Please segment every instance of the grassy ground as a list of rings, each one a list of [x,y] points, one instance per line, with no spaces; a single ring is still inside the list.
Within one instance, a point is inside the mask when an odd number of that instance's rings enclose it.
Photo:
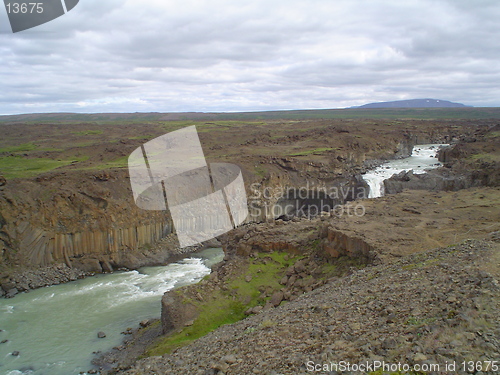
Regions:
[[[288,154],[290,156],[305,156],[313,154],[318,155],[322,154],[326,152],[334,150],[333,148],[325,147],[321,148],[317,148],[312,150],[305,150]]]
[[[194,298],[185,297],[184,302],[194,304],[198,311],[198,318],[194,320],[193,324],[184,328],[180,331],[167,336],[162,337],[146,351],[146,356],[162,355],[187,344],[196,339],[205,335],[223,325],[234,323],[246,317],[245,311],[256,306],[265,306],[273,294],[284,287],[279,282],[289,267],[307,256],[294,256],[284,252],[273,252],[271,253],[258,253],[255,258],[244,263],[230,275],[228,279],[219,284],[221,288],[208,288],[203,286],[203,282],[196,285],[182,288],[176,291],[179,295],[185,296],[197,293],[203,296],[203,301],[199,301]],[[351,267],[359,268],[365,266],[357,260],[345,257],[334,261],[330,263],[325,261],[321,266],[316,280],[325,280],[330,277],[343,275]],[[264,290],[266,297],[262,297]]]
[[[0,116],[0,123],[12,123],[51,124],[62,123],[75,124],[84,122],[97,125],[108,124],[139,124],[162,121],[166,122],[175,121],[182,122],[195,120],[228,121],[269,120],[282,119],[291,120],[314,119],[489,119],[500,119],[500,108],[476,107],[478,108],[409,108],[387,109],[329,109],[274,111],[233,113],[147,113],[125,114],[83,114],[67,113],[45,114],[34,114],[7,116]]]
[[[46,158],[39,158],[31,159],[20,156],[9,156],[0,158],[0,170],[5,178],[9,179],[16,178],[27,178],[34,177],[42,173],[48,172],[60,167],[70,165],[73,163],[81,161],[85,161],[88,157],[81,157],[80,159],[62,160],[54,160]]]
[[[437,133],[448,134],[463,134],[463,129],[493,126],[497,120],[464,120],[468,118],[500,118],[500,109],[467,108],[463,109],[395,110],[338,110],[292,111],[228,114],[61,114],[0,116],[0,174],[8,178],[31,178],[57,168],[61,171],[98,170],[127,167],[126,157],[134,150],[150,140],[170,132],[195,124],[208,162],[229,161],[238,165],[258,178],[264,178],[273,172],[273,167],[269,160],[285,157],[304,162],[335,164],[347,155],[362,151],[367,159],[386,157],[379,151],[393,149],[393,139],[401,139],[404,134],[410,133],[415,136]],[[461,116],[460,120],[423,121],[426,118],[455,118]],[[488,137],[496,139],[498,131],[492,131]],[[421,120],[408,120],[407,117]]]
[[[275,291],[283,287],[278,283],[286,268],[301,258],[297,257],[290,260],[288,253],[260,253],[255,261],[234,272],[225,290],[219,289],[208,292],[198,285],[198,293],[203,292],[204,301],[195,301],[191,299],[187,302],[195,304],[199,311],[199,315],[192,325],[175,334],[163,338],[147,351],[148,356],[165,354],[173,350],[209,333],[222,325],[237,322],[245,317],[245,311],[250,307],[265,304],[269,298],[261,299],[262,290]],[[253,278],[249,281],[244,280],[249,275]],[[182,287],[176,292],[183,293]]]

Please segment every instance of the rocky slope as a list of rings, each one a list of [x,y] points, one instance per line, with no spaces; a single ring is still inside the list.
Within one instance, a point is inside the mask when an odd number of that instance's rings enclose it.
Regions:
[[[214,290],[227,291],[226,300],[236,299],[246,303],[246,314],[264,315],[263,324],[281,324],[281,331],[300,332],[302,319],[309,325],[308,318],[283,317],[275,306],[296,306],[303,292],[312,303],[317,299],[338,309],[328,317],[335,320],[335,316],[356,317],[348,321],[358,327],[356,333],[367,357],[357,355],[354,359],[376,359],[395,360],[391,353],[402,343],[393,341],[400,333],[436,320],[432,315],[448,306],[444,300],[433,301],[432,312],[427,311],[428,303],[411,297],[414,289],[416,294],[433,295],[433,289],[448,291],[449,280],[441,275],[441,269],[428,268],[442,261],[441,254],[445,254],[444,269],[451,263],[453,271],[467,267],[466,263],[454,259],[457,250],[449,248],[454,244],[468,238],[500,241],[500,190],[496,188],[477,188],[455,192],[410,191],[377,199],[363,201],[365,216],[322,216],[312,220],[273,221],[269,223],[247,225],[232,232],[224,239],[226,261],[218,266],[209,279],[199,285],[168,293],[164,296],[162,317],[164,332],[178,337],[195,333],[190,329],[200,316],[200,308]],[[300,354],[303,349],[297,341],[279,337],[261,339],[259,335],[265,334],[257,324],[259,334],[252,337],[250,342],[235,342],[232,338],[226,343],[227,335],[246,338],[248,323],[237,323],[231,328],[225,326],[204,339],[197,340],[184,349],[174,350],[173,354],[139,362],[131,373],[181,373],[185,372],[200,373],[252,373],[254,367],[260,367],[259,373],[300,373],[306,363],[294,363],[295,368],[280,367],[283,360],[289,358],[283,351]],[[242,297],[241,293],[232,293],[236,278],[244,278],[243,285],[266,280],[265,265],[259,265],[261,261],[283,251],[289,254],[289,266],[282,266],[274,277],[280,283],[272,288],[267,287],[259,288],[261,294],[255,303]],[[415,359],[432,361],[443,358],[435,354],[453,352],[453,346],[436,347],[430,338],[425,347],[413,345],[411,339],[398,358],[405,363],[411,363]],[[342,333],[347,329],[340,319],[333,324],[338,327],[335,339],[325,336],[314,337],[314,348],[333,348],[332,343],[339,341],[333,351],[343,350],[349,353],[357,350],[357,346],[348,344]],[[342,290],[351,276],[343,276],[353,272],[359,275],[367,275],[356,270],[366,264],[369,277],[360,279],[345,296],[351,298],[351,304],[337,304],[337,297],[328,292],[332,289]],[[471,249],[468,254],[474,253],[475,264],[498,278],[498,244],[488,244],[496,249],[485,258]],[[250,353],[239,345],[260,345],[263,341],[267,346],[262,351],[268,350],[281,359],[280,365],[275,360],[271,366],[263,356],[258,362],[246,356]],[[357,307],[380,299],[383,300],[371,314],[377,318],[370,322],[370,329],[364,329],[365,317],[359,317]],[[465,326],[455,324],[448,329],[443,326],[443,340],[453,337],[463,337]],[[470,360],[480,352],[467,340],[461,354],[468,353]],[[315,332],[323,327],[330,327],[332,323],[321,321],[310,328]],[[368,282],[378,287],[365,289],[366,297],[360,298],[359,294]],[[394,319],[395,311],[404,311],[407,320]],[[224,362],[225,355],[234,355],[238,360],[233,363]],[[436,276],[430,288],[427,283],[428,275]],[[485,327],[489,326],[495,318],[487,315]],[[389,299],[389,312],[383,310],[385,299]],[[127,362],[115,363],[117,367],[130,365],[130,357]],[[462,316],[476,317],[475,313],[468,310]],[[222,351],[217,353],[211,349],[212,343]],[[274,343],[284,348],[277,351],[273,347]],[[447,246],[437,252],[428,249]],[[246,265],[257,267],[257,273]],[[333,275],[328,273],[332,268],[337,272]],[[189,360],[177,360],[186,355]],[[344,361],[353,358],[340,356]],[[411,286],[408,296],[404,291]],[[321,287],[330,280],[327,288]],[[487,302],[481,308],[488,309]],[[470,247],[476,249],[476,242]],[[254,318],[244,319],[251,322]]]
[[[500,291],[498,283],[500,247],[498,243],[479,241],[466,241],[461,244],[409,256],[390,264],[369,267],[356,271],[349,276],[334,280],[319,288],[277,308],[263,311],[240,322],[222,327],[187,346],[161,357],[152,357],[140,361],[124,374],[130,375],[177,374],[306,374],[317,368],[337,373],[333,367],[325,367],[344,361],[353,365],[365,364],[373,366],[381,362],[411,366],[420,365],[419,369],[430,369],[424,366],[441,365],[440,371],[425,371],[431,373],[443,373],[446,364],[457,363],[454,373],[463,374],[470,373],[461,362],[474,360],[474,366],[481,362],[482,373],[491,374],[496,373],[486,361],[497,361],[500,353],[500,314]]]

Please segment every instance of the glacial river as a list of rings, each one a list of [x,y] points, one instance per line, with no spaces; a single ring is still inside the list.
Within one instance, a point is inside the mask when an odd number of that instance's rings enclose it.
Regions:
[[[0,299],[0,341],[8,340],[0,345],[0,375],[63,375],[78,374],[89,370],[96,351],[107,351],[120,344],[125,337],[120,333],[130,327],[137,328],[140,320],[160,317],[160,300],[164,292],[185,285],[197,282],[210,272],[210,267],[222,260],[224,255],[222,249],[207,249],[175,263],[160,267],[147,267],[134,271],[97,275],[65,284],[38,289],[27,293],[20,294],[11,299]],[[101,331],[105,333],[107,337],[99,339],[96,334]]]
[[[404,170],[405,171],[413,170],[413,174],[423,174],[427,170],[439,167],[441,164],[437,158],[437,152],[440,147],[447,146],[442,144],[424,144],[422,145],[415,145],[410,157],[387,162],[365,174],[363,178],[368,184],[370,189],[368,198],[376,198],[384,195],[384,188],[383,181],[389,178],[393,175],[399,173]]]

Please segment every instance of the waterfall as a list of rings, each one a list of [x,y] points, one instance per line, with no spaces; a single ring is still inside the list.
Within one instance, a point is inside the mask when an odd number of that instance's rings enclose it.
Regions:
[[[441,166],[436,157],[438,149],[447,145],[437,144],[426,144],[424,145],[415,145],[412,151],[412,155],[407,158],[392,161],[385,163],[364,175],[363,178],[369,187],[368,198],[375,198],[384,196],[384,181],[394,175],[404,171],[413,170],[413,174],[422,174],[431,169]]]
[[[363,178],[368,185],[369,187],[368,198],[375,198],[380,197],[384,195],[384,186],[383,181],[386,179],[382,176],[378,175],[374,173],[368,173],[363,176]]]

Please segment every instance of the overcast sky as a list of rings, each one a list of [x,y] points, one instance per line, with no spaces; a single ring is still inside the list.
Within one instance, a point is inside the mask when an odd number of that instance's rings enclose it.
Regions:
[[[500,106],[500,1],[496,0],[152,0],[80,0],[79,4],[66,15],[39,27],[13,34],[9,26],[5,7],[0,8],[0,114],[44,112],[117,112],[242,111],[288,109],[341,108],[372,102],[419,98],[433,98],[455,101],[474,106]]]

